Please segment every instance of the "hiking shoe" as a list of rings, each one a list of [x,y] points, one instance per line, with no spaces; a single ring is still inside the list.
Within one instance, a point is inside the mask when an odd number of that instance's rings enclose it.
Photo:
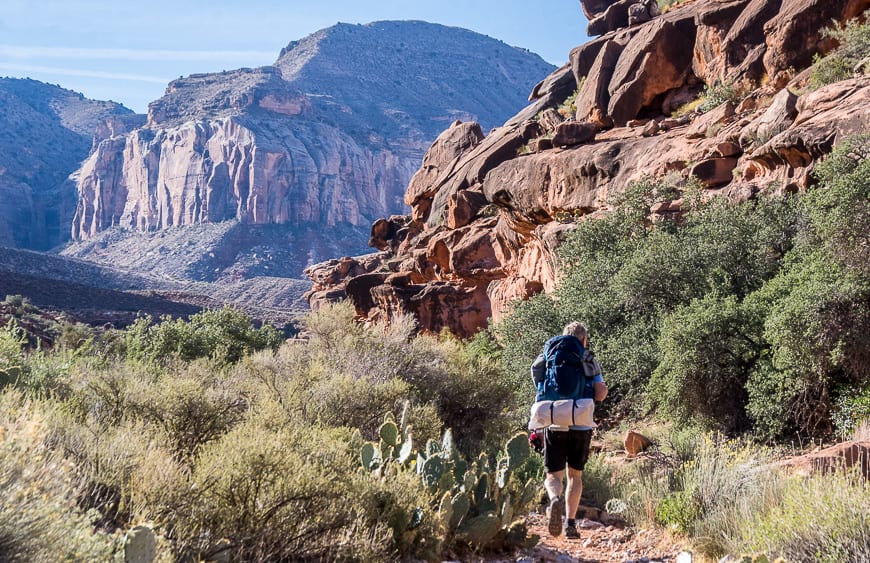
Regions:
[[[573,523],[566,523],[564,530],[565,537],[568,539],[577,539],[581,537],[577,529]]]
[[[563,530],[562,526],[565,508],[564,503],[561,498],[558,497],[551,500],[547,511],[548,521],[548,530],[551,536],[556,537],[560,536]]]

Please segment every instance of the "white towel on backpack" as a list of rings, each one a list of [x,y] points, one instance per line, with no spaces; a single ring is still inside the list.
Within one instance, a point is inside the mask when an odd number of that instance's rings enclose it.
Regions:
[[[578,427],[593,428],[597,426],[593,421],[594,409],[594,400],[586,398],[573,400],[569,399],[553,401],[540,401],[533,404],[531,408],[530,417],[528,428],[532,430],[551,427]]]

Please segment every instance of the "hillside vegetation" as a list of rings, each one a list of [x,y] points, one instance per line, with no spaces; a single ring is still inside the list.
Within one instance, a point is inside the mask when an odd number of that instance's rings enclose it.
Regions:
[[[477,550],[531,546],[522,518],[538,494],[543,468],[521,434],[502,444],[524,424],[523,413],[532,400],[527,368],[543,340],[571,318],[587,322],[613,394],[605,410],[628,419],[644,414],[677,424],[657,437],[658,455],[632,465],[612,465],[606,452],[595,454],[586,470],[587,499],[640,525],[661,526],[690,539],[699,551],[713,557],[749,551],[801,561],[861,560],[870,556],[866,538],[870,492],[866,481],[846,473],[796,482],[771,465],[783,452],[751,441],[850,434],[868,414],[870,387],[867,365],[870,304],[867,251],[870,228],[870,139],[861,136],[841,145],[817,169],[819,187],[808,194],[761,198],[730,209],[698,196],[682,219],[650,215],[650,206],[671,189],[665,182],[640,181],[607,218],[581,223],[561,251],[565,277],[556,292],[522,303],[492,332],[463,343],[448,336],[414,336],[414,322],[406,316],[385,329],[357,324],[350,304],[333,305],[306,317],[304,339],[283,342],[271,328],[255,329],[244,315],[229,309],[201,313],[186,321],[141,319],[127,330],[96,334],[82,326],[66,326],[51,353],[32,347],[13,320],[0,333],[2,479],[4,486],[0,540],[12,560],[48,560],[48,554],[102,559],[135,547],[137,534],[151,533],[154,550],[164,560],[213,560],[224,554],[243,561],[431,559]],[[737,441],[708,430],[745,434]]]

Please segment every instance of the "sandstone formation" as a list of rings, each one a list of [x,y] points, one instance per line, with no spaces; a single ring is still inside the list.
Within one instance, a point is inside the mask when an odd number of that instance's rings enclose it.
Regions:
[[[75,207],[75,191],[62,183],[88,154],[94,142],[105,134],[108,120],[118,130],[131,126],[137,118],[131,111],[116,103],[90,100],[77,93],[30,79],[0,78],[0,246],[46,250],[68,239],[69,227]]]
[[[403,194],[428,145],[446,125],[456,120],[475,120],[487,128],[502,122],[520,107],[530,85],[553,68],[533,54],[468,31],[420,22],[382,22],[366,25],[339,24],[286,46],[273,66],[186,77],[171,82],[164,97],[150,104],[146,126],[104,139],[74,177],[78,203],[72,225],[73,239],[88,239],[111,227],[150,232],[172,227],[235,220],[248,225],[295,225],[301,230],[317,226],[327,239],[333,226],[369,226],[376,218],[406,211]],[[358,252],[365,240],[338,240],[344,252]]]
[[[339,272],[334,264],[313,265],[308,271],[316,283],[308,299],[314,308],[324,301],[349,296],[362,319],[385,320],[397,313],[414,313],[425,331],[447,329],[467,337],[504,313],[511,301],[553,289],[559,276],[555,249],[577,222],[608,212],[608,199],[645,175],[665,179],[679,187],[693,175],[712,194],[743,201],[761,192],[774,193],[808,189],[812,182],[811,168],[840,139],[870,129],[870,77],[860,76],[809,93],[804,69],[818,49],[828,49],[820,31],[833,20],[842,22],[870,7],[870,0],[696,0],[678,4],[645,22],[612,30],[571,51],[570,64],[552,73],[533,89],[528,107],[481,139],[473,123],[455,123],[434,142],[406,194],[412,213],[379,220],[372,229],[371,245],[383,251],[367,260],[364,274]],[[732,98],[712,109],[671,113],[704,94],[704,86],[730,85]],[[583,0],[581,4],[591,20],[622,4],[617,0]],[[656,206],[655,213],[680,213],[681,199]],[[365,276],[365,283],[353,283],[357,275]]]

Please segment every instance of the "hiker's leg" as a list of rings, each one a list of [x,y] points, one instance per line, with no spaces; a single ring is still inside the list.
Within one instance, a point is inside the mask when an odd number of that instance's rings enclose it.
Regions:
[[[568,471],[566,497],[565,501],[567,518],[571,521],[575,518],[580,502],[583,488],[582,481],[582,474],[589,457],[592,431],[590,430],[571,431],[571,438],[572,442],[568,459]]]
[[[583,486],[582,483],[582,471],[569,466],[568,471],[566,495],[566,515],[568,519],[574,519],[576,515],[581,499]]]
[[[551,473],[547,473],[544,485],[550,500],[557,498],[562,495],[562,486],[564,474],[564,470]]]

